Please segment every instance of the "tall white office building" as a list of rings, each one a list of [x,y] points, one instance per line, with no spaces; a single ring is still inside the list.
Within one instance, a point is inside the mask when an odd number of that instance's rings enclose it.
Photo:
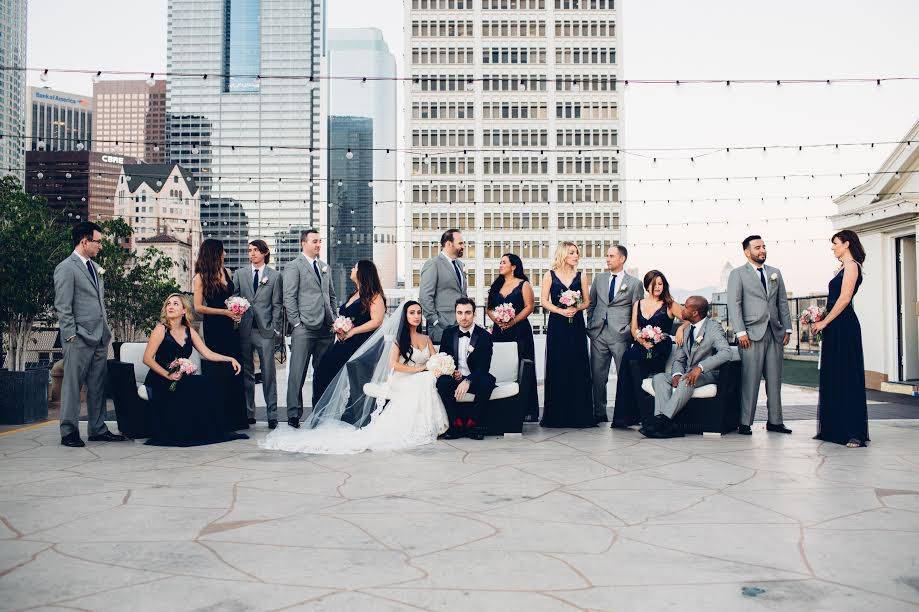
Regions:
[[[558,241],[571,239],[581,247],[582,267],[588,278],[605,267],[605,249],[621,241],[620,212],[622,165],[619,156],[621,107],[616,75],[621,71],[621,28],[614,0],[406,0],[406,71],[413,78],[406,83],[406,162],[409,240],[408,244],[409,280],[417,288],[423,261],[439,252],[439,234],[452,227],[462,230],[468,245],[466,256],[470,293],[481,304],[497,272],[497,262],[505,251],[519,254],[534,285],[551,265]]]
[[[228,268],[247,264],[246,241],[257,237],[265,239],[275,252],[272,262],[281,267],[300,252],[297,240],[277,240],[301,228],[318,227],[326,234],[323,170],[324,116],[321,73],[325,41],[325,0],[169,0],[168,16],[166,109],[167,113],[167,162],[178,162],[192,174],[201,191],[202,236],[225,240]]]
[[[26,142],[23,138],[26,134],[26,74],[24,70],[9,69],[0,71],[0,133],[6,135],[0,142],[0,176],[13,175],[24,184]],[[25,68],[27,51],[27,0],[0,0],[0,65],[11,67]]]
[[[399,139],[396,86],[396,62],[387,45],[380,30],[376,28],[329,29],[327,65],[328,73],[336,77],[353,77],[349,79],[336,78],[329,82],[329,116],[365,117],[372,120],[372,174],[370,207],[372,227],[372,254],[384,288],[391,289],[396,286],[397,270],[397,243],[398,157]],[[334,250],[338,243],[347,244],[348,239],[333,234],[350,231],[350,224],[338,224],[335,231],[331,232],[329,248]],[[334,192],[341,177],[333,175],[333,164],[329,163],[329,201],[335,200]]]

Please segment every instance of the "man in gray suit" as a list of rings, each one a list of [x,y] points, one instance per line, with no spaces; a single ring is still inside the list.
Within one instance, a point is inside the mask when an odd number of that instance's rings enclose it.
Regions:
[[[683,347],[675,346],[673,350],[678,351],[669,373],[658,373],[652,379],[655,398],[655,421],[640,430],[643,435],[652,438],[664,438],[679,437],[684,434],[674,432],[672,420],[689,401],[696,387],[718,383],[718,367],[731,360],[730,347],[720,324],[708,318],[709,302],[701,296],[690,296],[683,306],[681,319],[691,323]]]
[[[78,425],[81,404],[80,389],[85,383],[88,414],[88,432],[90,441],[125,441],[126,437],[110,433],[105,423],[105,382],[107,366],[107,351],[111,336],[104,304],[103,270],[91,261],[101,250],[101,228],[92,222],[79,222],[72,228],[73,253],[55,268],[54,275],[55,299],[54,304],[59,323],[63,349],[64,370],[61,393],[60,418],[61,445],[81,448],[86,445],[80,437]]]
[[[459,259],[463,256],[465,243],[462,235],[458,229],[448,229],[441,237],[440,243],[442,250],[440,254],[426,261],[422,268],[420,277],[419,298],[428,326],[428,334],[434,343],[439,343],[445,329],[456,324],[455,309],[456,300],[467,295],[468,285],[464,270],[464,263]]]
[[[736,335],[740,349],[742,373],[741,392],[741,416],[738,433],[751,436],[761,379],[765,376],[766,382],[768,414],[767,430],[782,433],[792,433],[783,423],[781,399],[783,348],[788,343],[793,331],[784,282],[780,270],[766,265],[766,248],[761,236],[754,235],[746,238],[742,244],[748,263],[732,270],[729,276],[727,291],[729,322]]]
[[[267,243],[261,239],[251,241],[247,247],[251,266],[237,269],[233,279],[235,294],[248,300],[251,306],[240,321],[241,357],[249,424],[255,424],[255,392],[254,353],[258,353],[262,377],[262,386],[266,403],[269,429],[275,429],[277,425],[277,392],[274,353],[275,344],[281,333],[283,300],[281,274],[268,266],[271,256]]]
[[[623,272],[629,252],[623,245],[609,247],[606,256],[608,271],[595,275],[590,288],[590,302],[587,312],[587,333],[591,340],[590,360],[592,374],[594,414],[598,421],[612,421],[611,415],[607,415],[607,385],[611,363],[615,363],[617,374],[625,352],[631,340],[631,321],[632,305],[643,297],[644,292],[640,280]]]
[[[331,326],[334,320],[333,307],[336,300],[328,265],[319,260],[322,241],[317,229],[309,229],[301,233],[301,254],[287,265],[283,273],[283,301],[292,327],[287,396],[287,408],[288,424],[298,429],[303,412],[302,399],[302,389],[307,370],[311,361],[314,370],[333,341]]]

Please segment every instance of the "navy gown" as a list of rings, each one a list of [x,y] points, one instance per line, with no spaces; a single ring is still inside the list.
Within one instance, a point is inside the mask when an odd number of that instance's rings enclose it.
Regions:
[[[814,438],[845,445],[852,439],[865,447],[869,441],[861,327],[851,302],[823,331],[819,377],[818,432]],[[843,275],[841,270],[829,283],[828,292],[827,313],[840,297]],[[862,282],[861,269],[854,288],[856,294]]]
[[[234,433],[226,423],[221,387],[216,384],[212,378],[204,376],[183,376],[176,384],[176,389],[170,392],[171,381],[150,370],[145,379],[149,399],[152,437],[145,443],[149,445],[187,447],[248,438],[245,434]],[[178,358],[189,358],[192,353],[191,335],[186,325],[184,342],[180,344],[167,329],[163,341],[158,348],[154,358],[159,365],[168,370],[171,363]]]
[[[245,397],[243,376],[235,374],[230,363],[223,362],[206,362],[202,363],[202,374],[212,379],[215,388],[223,389],[225,403],[224,416],[228,429],[233,430],[249,429],[248,414]],[[222,315],[204,315],[202,333],[204,342],[209,349],[219,354],[232,357],[239,361],[241,357],[241,349],[239,329],[235,328],[232,319]],[[234,294],[234,283],[225,269],[226,286],[213,296],[205,296],[205,306],[218,309],[226,309],[226,300]]]
[[[626,427],[638,424],[642,420],[637,399],[642,397],[641,385],[643,380],[655,374],[663,372],[673,347],[673,341],[668,337],[651,348],[651,359],[648,358],[648,349],[634,341],[624,354],[620,370],[617,374],[617,383],[615,403],[612,425],[616,427]],[[637,322],[639,330],[649,325],[656,327],[669,334],[672,329],[673,321],[669,314],[667,305],[663,304],[649,319],[644,317],[638,302]]]
[[[319,400],[338,373],[362,344],[373,334],[374,330],[350,336],[346,341],[336,341],[325,353],[314,371],[313,380],[313,406],[317,405]],[[352,319],[354,328],[367,323],[371,318],[369,310],[364,307],[360,299],[356,299],[352,304],[342,304],[339,309],[338,314]],[[353,386],[351,397],[357,397]],[[370,380],[368,375],[366,380]]]
[[[588,351],[588,343],[583,312],[578,312],[569,323],[568,317],[550,312],[547,328],[545,380],[544,385],[545,397],[541,426],[546,427],[571,428],[595,427],[597,422],[593,412],[591,378]],[[558,298],[563,292],[573,288],[581,290],[580,271],[575,276],[569,288],[551,271],[550,297],[554,305],[562,307]]]
[[[535,352],[533,332],[530,322],[525,319],[505,330],[496,325],[492,329],[492,342],[517,342],[519,359],[528,359],[535,362]],[[510,303],[514,308],[516,313],[520,313],[524,309],[525,305],[522,288],[525,282],[520,282],[506,297],[499,292],[495,292],[489,299],[488,308],[493,309],[505,303]],[[534,376],[530,389],[526,390],[529,396],[525,416],[528,421],[536,422],[539,418],[539,404],[536,381]]]

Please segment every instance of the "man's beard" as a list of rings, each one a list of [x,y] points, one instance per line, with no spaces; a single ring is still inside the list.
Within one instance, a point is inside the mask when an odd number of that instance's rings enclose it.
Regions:
[[[458,249],[456,252],[456,258],[462,258],[464,254],[464,249]]]

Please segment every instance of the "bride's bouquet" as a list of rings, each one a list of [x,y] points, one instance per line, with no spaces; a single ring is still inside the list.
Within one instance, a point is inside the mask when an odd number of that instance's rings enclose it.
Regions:
[[[811,305],[803,311],[799,319],[799,324],[808,326],[809,331],[813,324],[822,320],[827,315],[825,310],[815,305]],[[811,335],[815,343],[820,343],[822,339],[822,333],[819,332]]]
[[[426,364],[426,369],[432,373],[437,378],[444,375],[451,376],[456,371],[456,366],[453,358],[446,353],[440,352],[430,357]]]
[[[354,327],[353,321],[350,317],[339,316],[334,321],[332,325],[332,331],[335,335],[346,334]]]
[[[514,320],[516,312],[512,304],[508,303],[504,303],[494,308],[493,313],[495,321],[500,324],[506,324]]]
[[[243,297],[235,296],[236,297],[231,297],[226,300],[225,304],[228,310],[235,315],[242,316],[247,312],[250,307],[250,302]],[[234,329],[239,329],[239,321],[234,321]]]
[[[647,325],[639,331],[639,339],[649,342],[653,345],[657,344],[667,337],[659,327],[655,326]],[[645,359],[653,359],[653,350],[648,348]]]
[[[583,303],[583,299],[581,291],[568,289],[560,295],[559,300],[560,304],[566,307],[576,307],[582,303]],[[569,324],[573,323],[573,317],[569,317],[568,320]]]
[[[196,364],[187,358],[178,358],[169,365],[168,372],[171,374],[179,372],[184,376],[187,375],[193,375],[197,370]],[[169,391],[172,392],[176,391],[178,381],[172,381],[169,387]]]

